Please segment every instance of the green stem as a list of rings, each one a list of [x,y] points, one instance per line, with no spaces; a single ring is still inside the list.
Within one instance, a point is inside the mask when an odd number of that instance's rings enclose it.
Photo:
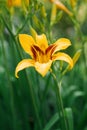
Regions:
[[[61,81],[59,84],[58,84],[55,74],[51,73],[55,82],[55,86],[56,84],[55,89],[57,100],[57,105],[59,114],[61,121],[61,126],[62,130],[68,130],[67,121],[64,110],[63,105],[62,98],[60,92]],[[64,127],[63,128],[63,126],[64,126]]]
[[[48,78],[47,79],[47,80],[44,91],[43,90],[42,102],[43,103],[45,101],[49,87],[49,84],[51,79],[51,75],[50,74]]]
[[[21,27],[18,29],[15,36],[17,36],[23,29],[27,23],[30,17],[31,16],[28,16]]]

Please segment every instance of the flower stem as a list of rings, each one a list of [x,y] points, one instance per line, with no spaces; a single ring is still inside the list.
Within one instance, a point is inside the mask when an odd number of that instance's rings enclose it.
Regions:
[[[68,130],[67,121],[67,119],[66,119],[64,110],[63,105],[62,98],[60,92],[61,81],[59,84],[57,81],[57,79],[54,73],[51,73],[55,82],[55,89],[57,101],[57,105],[59,114],[61,121],[61,126],[62,130]]]
[[[21,26],[17,31],[15,36],[17,36],[23,29],[27,23],[30,17],[29,15],[25,20],[23,24],[22,26],[21,24]]]

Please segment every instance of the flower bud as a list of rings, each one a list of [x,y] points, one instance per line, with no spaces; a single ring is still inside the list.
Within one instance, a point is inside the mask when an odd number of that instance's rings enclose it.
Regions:
[[[51,18],[51,24],[52,26],[55,22],[56,18],[57,8],[55,4],[54,3],[52,7]]]

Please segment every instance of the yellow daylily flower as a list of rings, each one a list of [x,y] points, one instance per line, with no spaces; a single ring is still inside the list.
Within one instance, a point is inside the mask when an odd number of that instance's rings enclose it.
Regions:
[[[58,7],[56,8],[60,9],[64,11],[71,16],[74,14],[70,11],[68,9],[62,2],[59,1],[61,0],[51,0],[49,1],[53,3]]]
[[[22,0],[7,0],[7,4],[9,7],[13,7],[11,6],[16,7],[20,7],[22,4]],[[28,6],[29,4],[29,0],[25,0],[25,4],[26,2]]]
[[[70,56],[65,53],[61,52],[58,51],[63,50],[70,46],[71,44],[70,40],[69,40],[65,38],[61,38],[59,39],[54,43],[50,45],[48,45],[48,42],[46,37],[45,34],[39,35],[36,34],[36,36],[35,41],[32,36],[25,34],[19,34],[19,40],[21,45],[25,52],[29,54],[31,57],[31,59],[25,59],[19,62],[16,68],[15,73],[15,75],[18,79],[18,72],[26,68],[30,67],[34,67],[38,73],[39,72],[43,77],[46,75],[50,68],[52,64],[52,62],[56,61],[57,60],[62,60],[66,62],[70,65],[71,69],[73,66],[73,61]]]

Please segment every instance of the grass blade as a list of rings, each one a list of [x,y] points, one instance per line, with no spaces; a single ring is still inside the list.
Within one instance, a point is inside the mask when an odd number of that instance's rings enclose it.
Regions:
[[[59,117],[57,113],[50,119],[50,120],[47,124],[43,130],[50,130],[50,129],[59,119]]]
[[[73,118],[72,109],[70,108],[66,108],[65,111],[66,116],[68,125],[68,130],[74,130],[73,125]]]

